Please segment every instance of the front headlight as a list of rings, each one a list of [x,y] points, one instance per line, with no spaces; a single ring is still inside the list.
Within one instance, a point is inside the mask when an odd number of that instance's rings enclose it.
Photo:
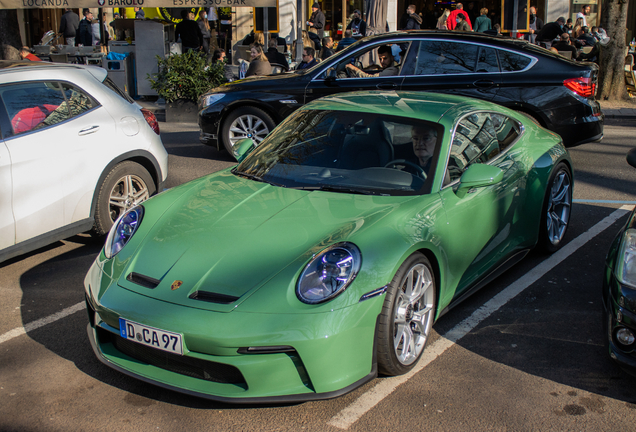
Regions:
[[[618,259],[617,277],[619,281],[632,287],[636,288],[636,229],[627,229],[624,234],[619,252]]]
[[[303,302],[309,304],[317,304],[330,300],[344,291],[355,278],[359,271],[361,264],[361,255],[359,250],[353,243],[338,243],[327,248],[315,256],[307,265],[298,280],[296,290],[297,297]]]
[[[144,212],[144,206],[138,205],[120,216],[111,229],[106,240],[104,251],[105,256],[109,259],[115,256],[128,242],[132,238],[143,218]]]
[[[215,93],[217,94],[204,95],[201,99],[201,108],[205,108],[215,103],[226,95],[221,93]]]

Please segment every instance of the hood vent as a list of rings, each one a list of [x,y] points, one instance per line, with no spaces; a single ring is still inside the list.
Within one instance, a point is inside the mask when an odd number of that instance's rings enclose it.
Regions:
[[[233,303],[241,297],[229,296],[229,295],[197,290],[188,297],[191,299],[221,304],[229,304]]]
[[[127,275],[126,279],[131,282],[144,287],[152,289],[156,288],[160,283],[161,281],[157,279],[148,276],[133,272],[132,272]]]

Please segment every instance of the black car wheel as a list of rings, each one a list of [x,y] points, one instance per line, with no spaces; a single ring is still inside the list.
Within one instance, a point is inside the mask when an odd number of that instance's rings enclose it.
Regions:
[[[413,253],[400,267],[388,287],[378,325],[376,340],[378,369],[380,373],[391,376],[404,374],[413,368],[421,356],[427,343],[435,316],[436,300],[436,289],[433,270],[428,259],[422,253]]]
[[[251,138],[257,147],[267,135],[275,126],[274,122],[269,115],[260,109],[252,107],[242,107],[230,113],[223,124],[221,134],[222,143],[227,151],[232,155],[232,148],[240,139]]]
[[[545,251],[551,253],[559,249],[562,245],[562,241],[566,233],[569,222],[572,200],[572,182],[570,170],[565,163],[559,163],[553,170],[548,181],[541,216],[541,222],[539,234],[539,245]]]
[[[106,177],[98,190],[98,194],[95,213],[94,234],[100,236],[108,233],[116,219],[131,208],[147,199],[157,191],[152,177],[144,167],[132,161],[125,161],[116,165]]]

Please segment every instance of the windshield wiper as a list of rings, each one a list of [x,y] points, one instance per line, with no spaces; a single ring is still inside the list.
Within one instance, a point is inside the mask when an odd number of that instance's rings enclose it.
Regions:
[[[309,190],[330,191],[335,192],[356,194],[371,195],[376,195],[376,193],[366,190],[348,187],[344,186],[326,185],[317,186],[299,187],[295,189],[304,190]]]
[[[236,175],[242,176],[249,179],[256,181],[265,183],[269,184],[273,186],[286,188],[288,186],[278,183],[269,181],[259,176],[239,171],[235,169],[234,168],[231,172]]]

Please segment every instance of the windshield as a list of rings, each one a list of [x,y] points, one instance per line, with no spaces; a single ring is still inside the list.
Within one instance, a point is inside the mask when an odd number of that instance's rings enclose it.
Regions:
[[[313,190],[326,190],[348,193],[391,195],[410,195],[428,193],[430,189],[430,181],[426,181],[433,176],[444,129],[439,124],[406,118],[368,113],[338,111],[300,110],[279,125],[234,171],[235,174],[283,187]]]

